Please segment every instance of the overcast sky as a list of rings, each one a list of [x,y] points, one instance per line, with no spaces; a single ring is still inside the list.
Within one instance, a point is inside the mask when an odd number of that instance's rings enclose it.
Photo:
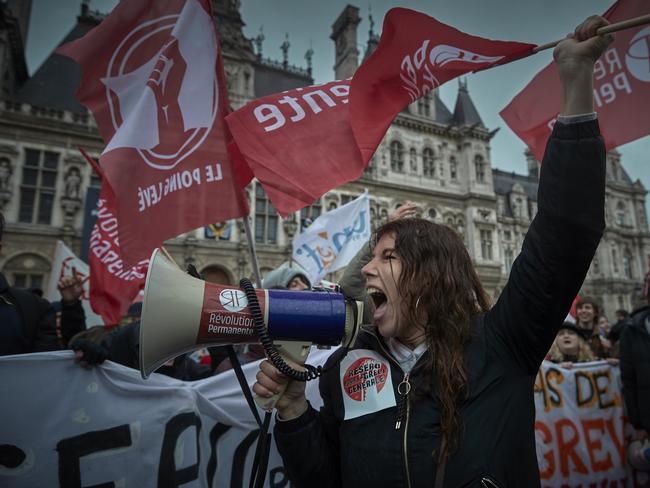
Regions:
[[[370,7],[375,23],[375,32],[380,32],[385,12],[396,6],[412,8],[426,13],[445,23],[471,34],[495,39],[519,41],[540,44],[563,37],[590,14],[601,14],[614,2],[609,0],[407,0],[400,2],[385,0],[364,0],[364,3],[351,3],[360,8],[362,20],[358,28],[359,49],[363,53],[367,41],[369,26],[368,16]],[[290,64],[305,67],[304,55],[310,45],[314,51],[313,63],[315,82],[324,82],[333,80],[334,46],[330,38],[331,26],[348,2],[343,0],[241,0],[241,12],[245,23],[244,32],[248,37],[255,37],[262,26],[264,35],[263,56],[282,60],[281,45],[288,33],[290,43],[289,58]],[[523,154],[525,146],[505,124],[498,114],[538,71],[551,61],[551,53],[547,51],[512,64],[467,76],[469,92],[486,126],[490,129],[501,128],[491,143],[492,166],[524,174],[527,170]],[[81,0],[33,0],[31,24],[27,45],[28,68],[32,74],[73,26],[80,9]],[[621,153],[624,166],[633,180],[640,179],[646,188],[650,188],[650,136],[617,148]],[[450,110],[453,110],[457,92],[457,80],[452,80],[441,88],[442,98]],[[91,0],[90,9],[108,13],[118,1],[112,0]],[[650,103],[646,105],[638,108],[647,112]]]

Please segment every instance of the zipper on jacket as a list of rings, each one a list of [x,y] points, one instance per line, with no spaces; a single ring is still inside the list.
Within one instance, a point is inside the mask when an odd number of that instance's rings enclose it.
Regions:
[[[404,379],[400,385],[402,385],[405,381],[408,386],[408,391],[405,396],[404,402],[406,403],[406,415],[404,433],[403,440],[404,458],[406,474],[407,487],[410,488],[411,486],[409,465],[408,458],[407,444],[408,424],[410,413],[410,403],[407,396],[410,391],[410,383],[408,383],[408,378],[409,374],[407,373]]]
[[[395,430],[400,430],[403,421],[408,410],[408,395],[411,389],[411,386],[408,380],[409,378],[409,373],[406,373],[403,379],[397,387],[397,391],[399,395],[397,409],[397,418],[395,426]]]
[[[365,331],[369,334],[374,337],[385,356],[389,361],[395,364],[404,375],[403,379],[400,383],[397,388],[399,396],[397,402],[398,416],[394,430],[400,430],[403,420],[404,426],[403,446],[404,464],[407,486],[411,488],[410,473],[408,462],[407,437],[408,431],[408,424],[410,413],[410,407],[407,396],[411,390],[411,385],[409,381],[408,382],[410,373],[405,373],[401,366],[390,354],[385,348],[377,336],[371,332]]]
[[[490,478],[485,476],[481,478],[481,483],[484,488],[500,488],[498,484]]]

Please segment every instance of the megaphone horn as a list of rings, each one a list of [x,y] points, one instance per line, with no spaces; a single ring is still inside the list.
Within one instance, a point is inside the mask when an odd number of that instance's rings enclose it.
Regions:
[[[259,336],[256,331],[254,319],[249,309],[246,294],[238,288],[210,283],[192,277],[184,272],[157,248],[152,254],[145,284],[140,330],[140,370],[143,378],[147,378],[151,373],[170,359],[201,346],[244,344],[259,344]],[[349,346],[354,341],[361,319],[362,303],[352,302],[339,293],[256,289],[255,293],[266,324],[269,337],[274,340],[303,342],[326,346],[342,345]]]

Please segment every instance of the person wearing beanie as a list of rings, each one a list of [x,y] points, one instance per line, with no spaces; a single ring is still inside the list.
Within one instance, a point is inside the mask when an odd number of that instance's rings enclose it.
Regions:
[[[266,277],[262,280],[262,287],[266,289],[285,289],[298,291],[309,290],[312,286],[306,271],[295,263],[291,263],[285,262],[279,267],[269,272]]]

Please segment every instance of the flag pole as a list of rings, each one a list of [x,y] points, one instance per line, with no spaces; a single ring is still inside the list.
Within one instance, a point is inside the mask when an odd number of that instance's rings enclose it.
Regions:
[[[258,259],[257,256],[255,243],[253,237],[250,226],[249,217],[245,215],[242,219],[244,226],[247,241],[250,253],[253,270],[255,277],[256,284],[258,288],[262,288],[262,282]]]
[[[647,14],[623,21],[615,23],[599,28],[595,33],[600,36],[640,25],[650,24],[650,14]],[[553,48],[566,38],[561,39],[537,46],[532,51],[533,54],[537,53],[543,50]]]

